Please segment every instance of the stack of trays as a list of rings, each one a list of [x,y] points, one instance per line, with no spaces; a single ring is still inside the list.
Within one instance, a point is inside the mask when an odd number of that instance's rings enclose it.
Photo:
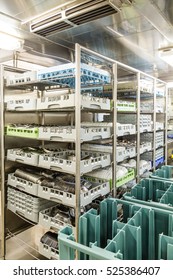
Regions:
[[[72,207],[75,207],[76,200],[75,189],[75,177],[71,175],[63,175],[59,173],[53,172],[45,176],[43,173],[38,174],[31,170],[25,171],[18,169],[15,172],[8,175],[8,185],[15,188],[40,197],[40,198],[59,203]],[[81,206],[85,206],[91,203],[92,201],[101,196],[104,196],[110,192],[110,186],[108,181],[99,179],[95,179],[88,176],[82,176],[81,179]]]
[[[36,223],[38,223],[39,219],[39,213],[40,211],[49,207],[53,205],[53,203],[47,200],[33,196],[27,194],[9,186],[8,188],[7,195],[7,208],[13,212],[16,213],[25,218]]]

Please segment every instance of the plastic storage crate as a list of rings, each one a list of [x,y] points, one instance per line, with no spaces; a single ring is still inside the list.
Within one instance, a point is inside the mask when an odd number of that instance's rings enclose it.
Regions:
[[[37,110],[48,110],[67,109],[71,109],[75,107],[75,94],[64,94],[56,95],[56,90],[55,92],[55,96],[46,97],[38,98],[37,101]],[[106,98],[95,97],[85,94],[81,95],[80,96],[81,100],[81,104],[82,108],[88,109],[101,110],[110,110],[110,99]]]
[[[16,213],[25,218],[36,223],[38,223],[39,217],[39,212],[42,210],[54,205],[54,203],[44,199],[32,196],[20,191],[8,186],[7,195],[7,208],[13,212]]]
[[[38,165],[39,153],[37,153],[35,149],[31,150],[28,149],[28,151],[25,149],[15,148],[17,149],[8,149],[7,152],[7,160],[15,161],[17,162],[21,162],[25,164],[36,166]]]
[[[151,171],[152,165],[151,161],[140,160],[139,167],[139,175],[145,174],[144,173],[149,171],[150,169]]]
[[[39,130],[38,135],[38,139],[42,140],[55,141],[67,141],[65,142],[72,141],[76,141],[76,131],[75,127],[69,126],[64,127],[62,126],[41,126],[37,129]],[[111,128],[109,127],[82,127],[82,124],[80,130],[81,131],[80,136],[81,142],[86,141],[90,141],[94,140],[110,138],[111,136]]]
[[[117,137],[128,135],[132,135],[136,133],[136,129],[135,125],[131,124],[117,124]]]
[[[141,102],[140,105],[141,112],[153,112],[154,108],[153,104],[151,103]],[[156,104],[156,110],[155,108],[156,113],[162,113],[164,112],[164,108],[163,105],[159,104]]]
[[[103,170],[100,169],[92,172],[88,173],[88,176],[98,179],[110,180],[109,181],[111,189],[112,187],[112,168],[110,167],[108,167]],[[135,175],[135,172],[133,168],[129,168],[124,176],[118,176],[116,180],[116,187],[119,187],[134,179]]]
[[[146,142],[141,144],[140,145],[140,154],[142,154],[146,152],[151,150],[152,148],[152,143],[150,142]]]
[[[30,181],[28,181],[22,178],[20,178],[16,176],[15,177],[15,173],[11,173],[9,174],[8,175],[8,179],[7,183],[8,185],[16,188],[20,190],[30,194],[33,195],[37,196],[38,194],[38,184],[36,183],[34,183]]]
[[[158,130],[156,133],[155,145],[156,143],[156,149],[164,145],[164,132],[162,131],[159,132]],[[142,134],[140,138],[141,138],[141,141],[144,141],[153,143],[153,134],[151,133],[145,133],[143,134]]]
[[[168,243],[171,243],[172,239],[173,239],[171,229],[173,225],[173,211],[169,211],[152,207],[147,207],[143,205],[135,205],[134,203],[127,201],[110,198],[101,202],[100,205],[99,214],[93,208],[80,217],[79,226],[79,243],[75,242],[73,233],[71,228],[67,227],[61,230],[58,237],[59,241],[59,254],[60,260],[71,260],[75,258],[76,250],[78,253],[78,259],[83,260],[113,260],[117,259],[126,260],[159,260],[161,247],[160,245],[162,233],[169,238]],[[167,254],[166,256],[162,254],[162,258],[165,259],[172,258],[173,249],[171,246],[171,253]]]
[[[156,122],[156,130],[163,130],[164,128],[164,123]]]
[[[75,151],[71,150],[67,150],[67,151],[56,153],[56,155],[47,154],[43,154],[39,156],[39,161],[38,166],[41,167],[57,171],[66,172],[66,173],[75,174],[76,170],[76,162],[74,154],[75,154]],[[110,165],[110,156],[109,154],[99,153],[94,153],[83,151],[81,156],[85,159],[81,160],[81,171],[80,169],[81,174],[84,174],[89,172],[95,169],[103,167]]]
[[[84,192],[81,191],[80,200],[81,206],[85,206],[89,204],[94,200],[100,196],[103,196],[109,193],[110,193],[110,186],[108,181],[104,180],[87,177],[86,176],[86,180],[90,181],[92,184],[92,188]],[[38,190],[38,196],[46,199],[72,207],[75,207],[76,201],[76,195],[62,190],[59,190],[55,188],[50,188],[46,186],[42,185],[39,185]]]
[[[151,178],[142,179],[140,183],[135,185],[131,190],[132,191],[123,195],[125,199],[134,203],[140,203],[146,205],[155,207],[167,210],[169,209],[169,210],[173,211],[173,186],[171,181],[167,181],[156,179]]]
[[[118,146],[116,148],[116,158],[117,162],[120,162],[126,159],[135,157],[136,155],[136,147],[135,143],[130,145],[129,144],[122,146],[121,145],[121,141]],[[87,144],[83,144],[82,148],[83,150],[94,151],[98,151],[112,154],[112,145],[107,145]],[[140,154],[142,154],[146,152],[151,150],[152,148],[151,142],[144,142],[146,143],[141,143],[140,148]]]
[[[59,259],[59,250],[55,250],[57,249],[51,247],[46,244],[39,242],[39,246],[38,250],[40,254],[44,256],[48,259],[60,260]]]
[[[140,115],[140,132],[148,132],[152,130],[151,119],[151,115]],[[130,123],[134,125],[136,124],[137,119],[136,115],[130,115],[118,114],[118,122],[120,122],[122,124],[128,124]]]
[[[118,111],[123,112],[121,111],[126,112],[126,111],[129,112],[127,111],[131,112],[135,112],[136,110],[136,104],[135,102],[131,102],[122,100],[118,100],[117,103],[117,105],[116,106]]]
[[[159,237],[159,242],[158,255],[158,259],[165,260],[173,260],[173,237],[164,235],[165,234],[160,234]]]
[[[39,224],[45,228],[50,229],[51,229],[57,232],[58,231],[64,227],[68,225],[71,226],[71,222],[70,217],[63,219],[65,218],[61,217],[61,214],[55,217],[54,216],[52,217],[51,213],[54,211],[59,210],[59,205],[56,205],[54,206],[44,210],[40,211],[39,216]]]
[[[6,109],[10,111],[31,111],[36,110],[37,106],[37,100],[36,98],[28,97],[19,97],[18,99],[8,100],[7,103]]]
[[[121,162],[126,159],[135,157],[136,155],[136,147],[132,146],[126,147],[121,146],[117,146],[116,149],[116,160],[117,162]],[[84,144],[82,147],[83,150],[93,151],[109,153],[111,154],[112,152],[112,146],[110,145],[106,145],[88,144]]]
[[[75,86],[75,77],[76,69],[75,64],[71,63],[67,63],[69,64],[65,64],[47,68],[42,70],[38,70],[37,73],[37,79],[42,81],[47,80],[52,80],[61,85],[66,85],[72,88],[76,87]],[[105,84],[110,83],[110,76],[109,72],[83,63],[82,62],[80,66],[81,76],[81,84],[84,85],[96,84],[105,83]]]
[[[59,258],[58,240],[58,235],[56,233],[52,233],[54,235],[53,240],[51,240],[46,236],[45,240],[43,240],[43,237],[48,233],[45,233],[40,240],[38,248],[39,253],[44,256],[48,259],[58,260]],[[53,247],[53,243],[54,245],[56,241],[56,247]],[[52,232],[48,232],[50,233]]]
[[[132,124],[123,124],[117,123],[117,128],[116,126],[117,131],[117,135],[118,137],[121,136],[129,135],[133,134],[132,135],[136,133],[136,126]],[[87,127],[95,126],[104,127],[102,126],[112,127],[112,122],[104,122],[96,123],[88,122],[84,122],[83,125],[85,125]]]
[[[35,71],[27,71],[27,72],[16,74],[10,75],[6,77],[6,84],[7,86],[11,86],[20,84],[33,82],[37,80],[37,72]]]
[[[10,126],[10,124],[6,126],[5,131],[6,131],[6,135],[10,136],[23,137],[37,139],[39,134],[39,128],[34,125],[35,126],[31,125],[23,125],[17,124],[13,125],[11,124]]]
[[[117,88],[118,92],[122,92],[131,91],[133,92],[137,90],[137,81],[123,81],[118,83]],[[140,91],[148,93],[152,94],[151,93],[153,92],[153,88],[152,84],[147,82],[148,81],[141,80],[140,83]]]
[[[160,169],[155,170],[150,176],[151,178],[160,179],[158,180],[162,179],[168,181],[172,181],[173,184],[173,166],[167,166],[163,165]]]

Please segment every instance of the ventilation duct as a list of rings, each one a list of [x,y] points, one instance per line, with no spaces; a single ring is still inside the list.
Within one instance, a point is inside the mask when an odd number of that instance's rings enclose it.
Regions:
[[[119,1],[117,6],[114,4],[115,0],[110,1],[102,0],[89,0],[87,1],[83,1],[80,3],[61,11],[54,11],[54,13],[49,14],[49,12],[44,16],[32,21],[30,24],[30,31],[37,34],[45,37],[53,34],[53,33],[65,30],[75,26],[78,26],[85,23],[113,14],[118,13],[120,4],[124,1]]]

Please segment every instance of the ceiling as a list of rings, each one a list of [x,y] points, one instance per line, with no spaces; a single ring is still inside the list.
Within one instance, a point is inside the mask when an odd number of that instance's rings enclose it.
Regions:
[[[0,20],[8,21],[14,27],[17,32],[19,37],[24,38],[25,41],[23,50],[17,54],[19,59],[31,61],[41,56],[42,65],[52,65],[72,60],[72,51],[76,42],[104,55],[157,77],[165,81],[173,81],[173,68],[159,57],[159,48],[173,47],[173,0],[165,0],[112,0],[106,2],[113,4],[114,10],[112,14],[99,18],[96,17],[90,21],[79,24],[72,22],[72,18],[64,18],[68,28],[64,30],[55,30],[47,34],[44,37],[30,32],[30,24],[37,20],[38,17],[41,13],[43,17],[47,17],[47,11],[51,11],[51,15],[58,12],[64,13],[65,10],[76,5],[84,3],[86,0],[82,1],[68,0],[69,1],[59,0],[1,0],[0,7]],[[4,62],[11,53],[6,54],[0,51],[0,62]],[[93,3],[92,10],[96,9]]]

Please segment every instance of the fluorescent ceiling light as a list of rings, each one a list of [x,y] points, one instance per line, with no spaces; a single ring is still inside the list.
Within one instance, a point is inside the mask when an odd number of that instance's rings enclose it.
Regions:
[[[166,62],[170,65],[173,66],[173,47],[167,47],[169,48],[165,48],[159,49],[159,54],[160,58]]]
[[[23,43],[23,40],[20,39],[10,35],[3,33],[0,32],[0,49],[9,50],[16,50],[21,48]]]

